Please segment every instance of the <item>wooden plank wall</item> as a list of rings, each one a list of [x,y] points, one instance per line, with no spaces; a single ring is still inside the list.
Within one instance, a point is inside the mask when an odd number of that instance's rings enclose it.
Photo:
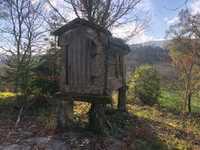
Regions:
[[[96,36],[94,31],[92,39],[90,35],[85,35],[87,34],[86,29],[82,28],[78,28],[70,31],[64,34],[60,43],[63,51],[63,60],[62,64],[64,64],[64,73],[63,73],[61,78],[65,77],[65,81],[67,76],[66,73],[68,72],[68,86],[62,79],[61,85],[66,87],[65,88],[65,92],[75,93],[82,94],[91,94],[102,95],[104,90],[104,79],[105,71],[104,66],[105,54],[102,47],[101,43],[99,43],[98,39],[95,39]],[[68,54],[66,54],[65,47],[68,47]],[[114,68],[110,70],[108,71],[114,72]],[[102,37],[107,38],[102,35],[101,34]],[[68,55],[68,58],[65,58],[67,55]],[[110,90],[107,92],[111,93]],[[66,70],[67,68],[68,70],[67,72]]]
[[[79,87],[80,88],[88,87],[90,85],[91,75],[91,70],[92,58],[90,54],[92,49],[91,48],[91,41],[84,36],[82,32],[82,30],[81,29],[78,36],[77,33],[78,32],[71,33],[69,36],[71,37],[71,41],[69,45],[68,54],[68,59],[65,61],[68,61],[68,65],[69,81],[69,88]]]

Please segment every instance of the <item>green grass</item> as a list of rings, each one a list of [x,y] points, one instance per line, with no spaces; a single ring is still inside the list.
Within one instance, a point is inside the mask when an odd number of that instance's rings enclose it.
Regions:
[[[161,90],[161,94],[158,100],[159,104],[152,107],[148,106],[144,106],[136,102],[136,104],[132,104],[128,105],[129,112],[141,119],[145,120],[144,124],[150,125],[152,131],[157,134],[158,141],[162,141],[161,142],[164,146],[163,150],[167,149],[172,150],[172,149],[179,150],[193,150],[200,149],[200,117],[199,119],[200,113],[200,99],[196,96],[192,96],[192,112],[198,113],[197,115],[193,114],[188,116],[181,116],[181,112],[182,100],[181,93],[177,91],[169,89],[163,89]],[[143,141],[138,142],[143,145],[143,150],[149,149],[149,143],[146,143]],[[143,139],[138,139],[141,140]]]
[[[16,94],[11,92],[0,92],[0,99],[3,100],[7,98],[14,97],[16,96]]]
[[[16,117],[17,113],[18,112],[14,109],[16,105],[16,94],[11,92],[0,92],[0,118],[10,118],[12,119]]]
[[[160,106],[161,106],[165,108],[169,108],[167,109],[179,111],[181,110],[181,103],[182,105],[181,98],[180,93],[179,93],[176,91],[171,91],[164,89],[162,89],[161,92],[159,99],[159,102]]]
[[[200,97],[198,96],[194,96],[192,100],[192,111],[195,112],[200,112]]]
[[[161,92],[161,94],[159,98],[159,102],[160,106],[163,106],[161,107],[166,108],[170,110],[174,110],[178,112],[182,111],[181,110],[182,103],[183,101],[181,95],[181,93],[179,91],[173,90],[162,89]],[[200,98],[196,96],[193,96],[192,99],[192,112],[200,112]]]
[[[11,92],[0,92],[0,107],[8,106],[13,104],[14,103],[16,102],[14,101],[16,97],[16,94]]]
[[[131,142],[135,142],[136,147],[140,150],[173,150],[191,150],[200,149],[200,120],[199,116],[182,116],[178,113],[173,112],[180,112],[182,103],[180,94],[176,91],[172,91],[164,89],[162,89],[161,94],[159,101],[160,105],[156,105],[152,107],[148,106],[136,105],[131,104],[127,105],[129,113],[137,118],[133,120],[129,126],[134,129],[134,131],[128,130],[128,134],[132,134],[134,135]],[[2,117],[7,118],[12,115],[16,118],[17,111],[12,108],[12,106],[15,106],[15,93],[4,92],[0,94],[0,118]],[[45,109],[44,115],[40,112],[39,119],[46,123],[48,128],[54,128],[56,119],[51,110],[49,114]],[[80,103],[75,105],[75,115],[81,116],[81,114],[86,114],[89,110],[86,111],[86,105]],[[192,102],[192,108],[193,112],[200,112],[200,102],[198,97],[193,97]],[[123,116],[120,122],[119,117],[120,115],[117,114],[115,119],[119,125],[124,124],[125,119]],[[114,95],[114,99],[118,99],[116,95]],[[155,135],[152,138],[152,134]]]
[[[0,92],[0,108],[2,106],[9,105],[15,103],[15,101],[14,101],[16,97],[16,94],[11,92]]]
[[[129,112],[135,115],[140,119],[142,119],[146,121],[143,123],[151,127],[149,130],[153,131],[157,136],[157,137],[165,147],[164,149],[169,149],[169,150],[173,149],[180,150],[187,150],[200,149],[200,120],[198,117],[192,116],[187,116],[183,117],[177,114],[175,114],[169,111],[163,111],[163,108],[146,106],[136,105],[128,105],[128,108]],[[199,144],[194,144],[195,142]],[[145,146],[148,147],[148,145]],[[144,150],[146,150],[145,147]]]

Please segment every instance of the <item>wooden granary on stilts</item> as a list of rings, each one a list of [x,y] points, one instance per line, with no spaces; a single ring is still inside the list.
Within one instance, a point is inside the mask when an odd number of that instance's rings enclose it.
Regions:
[[[61,61],[60,88],[61,94],[65,102],[66,107],[65,108],[66,115],[69,119],[73,117],[73,101],[76,100],[84,101],[92,103],[95,106],[99,107],[106,104],[111,103],[111,95],[114,90],[119,90],[122,97],[125,96],[126,83],[125,79],[126,75],[124,56],[129,53],[130,50],[128,45],[126,45],[124,41],[118,38],[114,38],[110,32],[90,22],[83,19],[77,18],[70,22],[53,32],[56,37],[58,45],[61,49]]]

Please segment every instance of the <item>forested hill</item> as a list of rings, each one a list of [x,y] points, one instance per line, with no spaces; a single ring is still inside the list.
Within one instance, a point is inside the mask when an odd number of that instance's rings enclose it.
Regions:
[[[0,65],[2,64],[6,64],[5,63],[6,58],[3,56],[2,55],[0,52]]]
[[[169,81],[173,80],[177,78],[175,69],[172,66],[170,62],[171,62],[171,60],[169,55],[169,51],[170,50],[166,49],[166,44],[170,41],[155,41],[153,42],[149,42],[135,45],[131,45],[131,51],[127,57],[126,59],[127,65],[127,75],[129,76],[131,72],[132,72],[136,69],[135,68],[141,66],[139,65],[149,64],[153,65],[159,73],[161,78],[162,78],[163,83],[167,83]]]
[[[142,46],[140,45],[145,46],[150,46],[159,47],[163,48],[167,46],[167,44],[171,41],[167,40],[162,40],[158,41],[151,41],[139,44],[134,44],[136,45],[140,46],[138,45]]]
[[[5,70],[7,66],[5,64],[6,60],[5,62],[5,57],[2,56],[0,52],[0,76],[2,76],[5,72]]]
[[[2,64],[0,64],[0,78],[3,74],[4,75],[6,67],[6,65]]]
[[[169,52],[170,51],[165,48],[166,41],[157,41],[153,42],[149,42],[135,45],[131,45],[131,51],[127,57],[127,61],[128,69],[129,71],[140,65],[145,64],[158,64],[169,63],[170,61]]]

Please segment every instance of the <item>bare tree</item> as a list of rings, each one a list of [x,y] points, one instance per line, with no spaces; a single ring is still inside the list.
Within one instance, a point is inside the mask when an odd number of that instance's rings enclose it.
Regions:
[[[67,22],[67,20],[58,9],[54,6],[50,0],[47,0],[47,2],[53,10],[55,13],[56,11],[57,16],[58,16],[63,20],[61,21]]]
[[[61,11],[62,9],[55,5],[54,6],[51,0],[46,0],[47,4],[49,4],[49,5],[51,9],[51,13],[54,13],[53,17],[55,22],[55,18],[59,19],[60,20],[60,24],[62,24],[62,22],[68,22],[69,20],[68,16],[72,16],[80,18],[83,18],[95,24],[100,26],[105,29],[112,29],[113,27],[117,28],[123,25],[127,24],[132,25],[132,29],[130,29],[130,33],[127,36],[125,40],[127,41],[134,36],[143,31],[148,24],[150,20],[150,16],[149,15],[148,10],[143,11],[141,8],[143,0],[62,0],[67,3],[63,6],[66,11]],[[52,19],[51,21],[47,22],[51,24]],[[139,9],[140,13],[138,15],[138,11]],[[64,13],[67,12],[69,13]]]
[[[1,25],[0,32],[4,38],[1,42],[1,50],[5,52],[12,59],[9,63],[15,83],[15,88],[16,92],[19,90],[23,90],[20,92],[25,92],[27,88],[29,82],[30,72],[30,67],[32,63],[32,59],[33,55],[37,53],[41,50],[45,33],[44,28],[42,28],[43,23],[44,23],[42,19],[39,14],[43,10],[40,3],[35,4],[30,0],[4,0],[1,4],[1,12],[5,14],[1,19]]]
[[[191,112],[191,105],[192,97],[199,92],[200,88],[200,73],[199,75],[200,67],[200,54],[199,56],[200,50],[200,40],[199,42],[200,36],[200,19],[199,14],[192,15],[188,10],[182,10],[179,14],[179,22],[176,24],[171,26],[170,29],[168,33],[173,40],[171,41],[169,45],[171,58],[173,63],[177,70],[179,74],[179,78],[182,91],[183,95],[182,94],[184,102],[183,109],[185,111]]]
[[[136,17],[134,14],[137,6],[140,4],[142,0],[96,0],[66,0],[64,1],[72,5],[74,11],[77,17],[86,19],[89,21],[99,25],[104,28],[109,28],[115,24],[117,23],[121,23],[121,22],[125,23],[123,19],[125,19],[126,16],[132,15],[131,20],[132,18],[135,22]]]
[[[40,15],[42,12],[42,7],[41,3],[35,3],[31,0],[3,0],[0,4],[2,16],[0,19],[0,31],[3,38],[1,42],[1,50],[8,56],[8,60],[7,65],[10,67],[7,71],[7,80],[13,82],[15,87],[15,92],[20,92],[23,97],[21,97],[24,102],[28,98],[30,92],[29,87],[32,76],[31,75],[31,70],[33,63],[33,56],[38,53],[42,50],[44,35],[45,37],[45,29],[42,27],[44,23]],[[22,104],[15,126],[19,125],[24,108],[28,105],[25,102]]]

